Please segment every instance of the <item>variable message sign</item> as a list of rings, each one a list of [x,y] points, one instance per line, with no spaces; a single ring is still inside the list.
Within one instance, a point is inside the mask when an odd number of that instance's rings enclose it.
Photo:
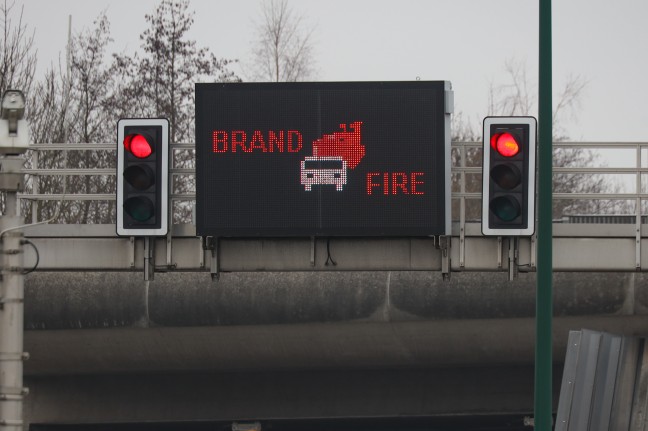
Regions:
[[[196,128],[197,234],[203,236],[253,237],[282,236],[424,236],[449,234],[450,137],[449,114],[452,104],[451,83],[443,81],[417,81],[413,82],[277,83],[228,83],[196,84]]]

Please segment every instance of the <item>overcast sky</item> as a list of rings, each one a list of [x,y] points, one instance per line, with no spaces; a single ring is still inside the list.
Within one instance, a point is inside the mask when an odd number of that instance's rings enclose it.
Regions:
[[[529,79],[536,86],[538,71],[538,0],[292,0],[291,5],[314,30],[317,79],[324,81],[369,80],[449,80],[454,84],[456,111],[463,111],[478,130],[487,109],[490,85],[505,83],[504,65],[508,59],[525,64]],[[648,141],[648,11],[648,0],[553,0],[553,63],[554,95],[570,76],[581,76],[588,81],[577,119],[569,119],[567,130],[573,140],[594,141]],[[67,36],[68,16],[72,15],[73,32],[89,26],[102,10],[106,10],[111,23],[114,52],[133,52],[140,47],[139,35],[146,27],[144,15],[155,10],[158,0],[16,0],[17,7],[24,6],[24,21],[34,31],[40,71],[64,55]],[[191,37],[220,57],[240,59],[244,64],[249,58],[255,37],[255,21],[259,22],[260,2],[256,0],[192,0],[190,6],[196,13]]]

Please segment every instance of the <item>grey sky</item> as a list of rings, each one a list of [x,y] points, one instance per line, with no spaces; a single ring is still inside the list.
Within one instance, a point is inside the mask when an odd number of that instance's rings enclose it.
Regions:
[[[450,80],[454,84],[456,109],[466,113],[478,130],[487,108],[490,84],[504,82],[504,65],[507,59],[525,63],[530,81],[537,84],[538,56],[538,0],[292,0],[291,5],[314,30],[315,51],[319,80],[330,81],[353,80]],[[648,0],[553,0],[553,49],[554,90],[558,91],[569,75],[581,75],[589,81],[576,122],[572,120],[565,124],[572,139],[592,141],[648,141],[648,109],[644,105],[648,97]],[[39,67],[41,71],[60,56],[64,60],[68,15],[72,15],[73,32],[89,26],[102,10],[106,10],[112,27],[113,51],[134,52],[140,46],[139,35],[146,27],[144,15],[154,11],[158,0],[17,0],[17,6],[24,5],[24,18],[29,27],[36,30],[35,39],[39,52]],[[218,57],[239,58],[243,64],[249,59],[261,4],[256,0],[192,0],[190,7],[196,11],[194,28],[191,35],[202,46],[208,46]]]

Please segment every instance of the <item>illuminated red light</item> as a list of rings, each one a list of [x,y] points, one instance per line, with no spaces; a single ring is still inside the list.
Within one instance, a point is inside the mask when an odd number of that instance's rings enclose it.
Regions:
[[[151,144],[145,136],[141,134],[132,134],[125,137],[124,142],[124,146],[126,150],[132,153],[135,157],[140,158],[145,158],[151,155],[153,151],[153,148]]]
[[[512,157],[519,153],[520,148],[518,142],[512,134],[506,132],[496,134],[491,137],[491,147],[504,157]]]

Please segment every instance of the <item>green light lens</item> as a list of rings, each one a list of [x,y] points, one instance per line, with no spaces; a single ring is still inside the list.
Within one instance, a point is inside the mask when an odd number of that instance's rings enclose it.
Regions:
[[[152,218],[154,214],[154,207],[153,203],[149,198],[138,196],[127,199],[124,203],[124,209],[129,216],[135,220],[139,222],[145,222]]]
[[[508,196],[501,196],[494,199],[490,202],[490,209],[494,215],[505,222],[509,222],[514,220],[520,216],[521,212],[520,205],[518,201]]]

